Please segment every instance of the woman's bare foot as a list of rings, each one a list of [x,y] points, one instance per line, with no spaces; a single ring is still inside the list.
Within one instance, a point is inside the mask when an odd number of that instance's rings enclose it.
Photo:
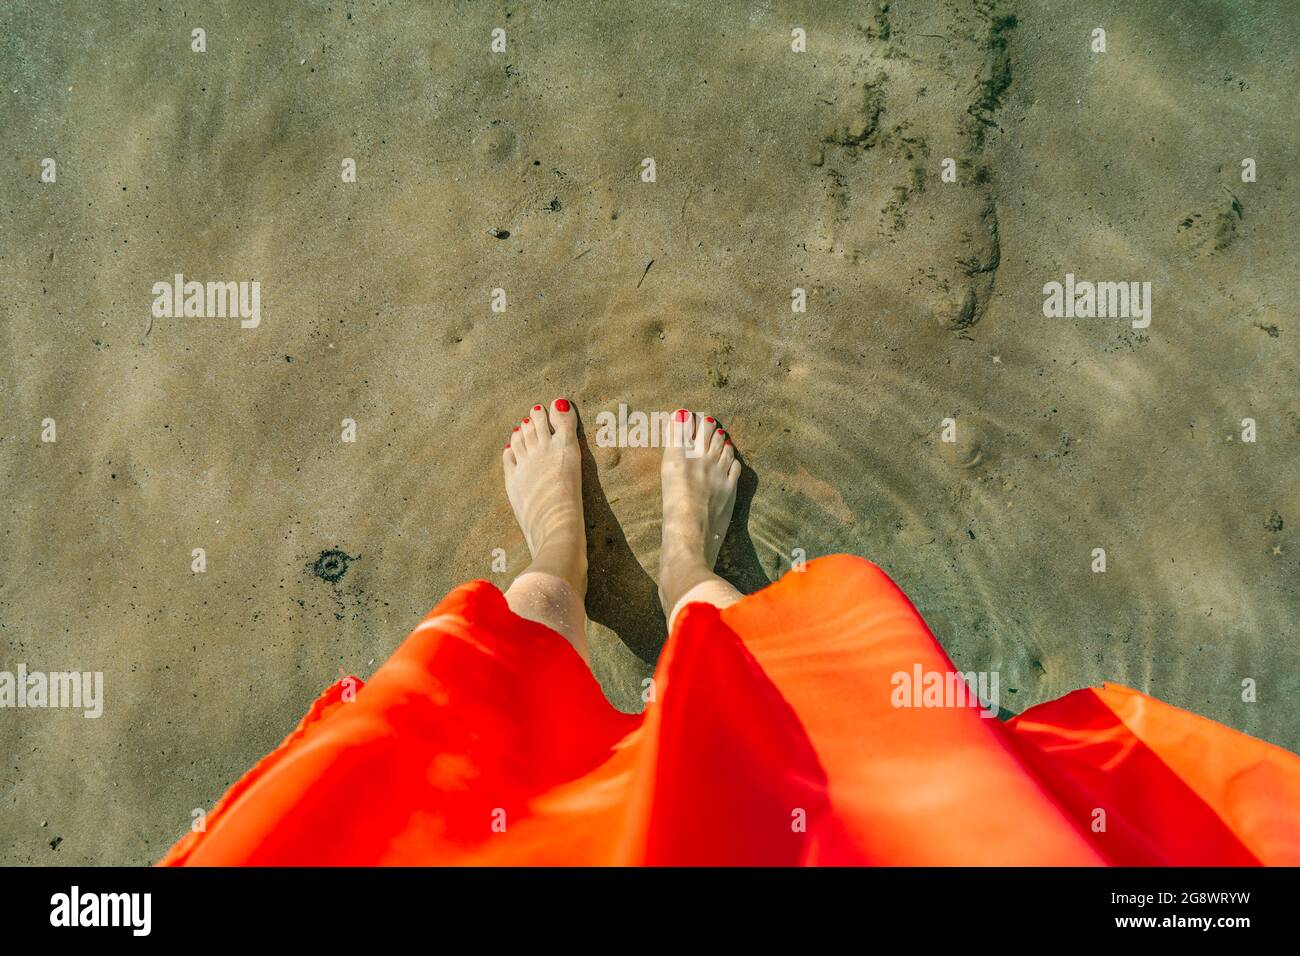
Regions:
[[[691,601],[703,601],[723,608],[742,597],[735,589],[712,572],[732,515],[741,468],[729,437],[712,416],[699,417],[682,408],[674,414],[674,439],[664,450],[661,472],[663,503],[663,523],[659,594],[670,628],[680,608]]]
[[[580,456],[576,412],[565,398],[557,398],[548,410],[537,404],[513,430],[503,455],[506,493],[534,560],[515,580],[505,595],[512,609],[521,616],[540,622],[566,636],[586,658],[583,600],[587,584],[587,555],[581,491]]]

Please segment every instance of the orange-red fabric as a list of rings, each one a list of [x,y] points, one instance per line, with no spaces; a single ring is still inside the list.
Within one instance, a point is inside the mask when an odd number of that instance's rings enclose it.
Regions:
[[[891,865],[1300,864],[1300,757],[1118,685],[1076,691],[1003,723],[974,706],[929,706],[906,682],[915,676],[956,672],[910,602],[882,571],[860,558],[823,558],[723,611],[697,603],[683,611],[661,657],[644,714],[626,715],[611,709],[583,661],[560,635],[513,614],[494,585],[478,580],[453,590],[354,696],[344,681],[326,691],[284,743],[235,784],[207,816],[205,832],[187,834],[161,861],[163,865],[574,864],[878,864]]]

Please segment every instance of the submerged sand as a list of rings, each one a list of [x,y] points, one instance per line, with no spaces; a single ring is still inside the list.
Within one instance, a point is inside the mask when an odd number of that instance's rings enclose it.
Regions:
[[[785,572],[796,554],[864,554],[893,574],[962,668],[998,671],[1008,712],[1105,680],[1122,682],[1293,750],[1300,749],[1297,437],[1295,22],[1278,4],[1179,1],[1093,5],[937,0],[858,4],[236,2],[191,8],[23,0],[0,8],[4,178],[0,194],[0,314],[3,318],[1,669],[103,671],[104,716],[0,709],[0,863],[149,863],[342,674],[369,675],[438,598],[469,577],[507,583],[528,557],[503,495],[498,454],[514,418],[561,393],[576,401],[591,433],[598,412],[693,407],[723,420],[749,468],[722,571],[748,591]],[[595,671],[614,705],[635,711],[664,637],[651,574],[657,566],[658,452],[592,446],[587,469]],[[1043,317],[1043,285],[1078,279],[1152,282],[1152,323]],[[262,321],[151,317],[154,282],[190,279],[260,282]],[[792,28],[807,30],[807,53],[790,51]],[[1242,159],[1257,161],[1258,182],[1241,182]],[[191,52],[193,28],[206,29],[207,53]],[[506,53],[488,49],[495,27],[506,29]],[[45,157],[57,161],[56,182],[39,181]],[[791,312],[793,289],[807,291],[807,312]],[[1107,52],[1089,49],[1096,27],[1107,30]],[[341,181],[343,159],[356,159],[357,182]]]

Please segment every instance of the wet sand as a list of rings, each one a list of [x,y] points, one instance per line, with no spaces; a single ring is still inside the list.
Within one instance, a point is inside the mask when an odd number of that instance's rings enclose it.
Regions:
[[[402,3],[224,4],[193,10],[16,1],[0,10],[4,173],[0,194],[0,284],[3,486],[0,669],[104,671],[104,716],[0,709],[0,863],[150,863],[341,674],[369,675],[446,590],[471,577],[506,585],[528,559],[501,486],[499,451],[515,418],[561,393],[576,401],[591,436],[598,412],[692,407],[721,419],[749,468],[721,571],[749,591],[786,572],[794,554],[861,553],[893,574],[962,668],[998,671],[1009,712],[1106,680],[1119,681],[1292,750],[1300,749],[1297,437],[1295,21],[1272,3],[991,4],[976,0],[901,0],[892,4]],[[635,711],[664,637],[651,574],[658,566],[658,451],[591,446],[586,470],[594,668],[611,703]],[[1043,317],[1043,285],[1066,277],[1152,283],[1152,322]],[[259,280],[262,321],[151,317],[154,282]],[[791,52],[791,28],[807,29],[807,53]],[[488,50],[492,28],[506,29],[506,53]],[[1258,182],[1241,182],[1242,158],[1257,160]],[[1105,54],[1088,49],[1096,26],[1108,31]],[[191,52],[192,28],[206,29],[207,53]],[[807,290],[807,312],[791,312],[792,289]],[[44,157],[57,161],[55,183],[39,181]],[[342,159],[356,159],[357,182],[341,181]],[[192,549],[205,548],[207,571],[192,573]],[[943,419],[955,419],[957,442],[940,441]]]

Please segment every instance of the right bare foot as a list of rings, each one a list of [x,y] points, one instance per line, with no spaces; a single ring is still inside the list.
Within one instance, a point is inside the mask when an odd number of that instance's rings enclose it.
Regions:
[[[742,469],[731,441],[712,416],[699,417],[682,408],[675,413],[673,431],[681,430],[681,440],[672,442],[664,450],[661,472],[663,504],[663,534],[660,561],[660,599],[670,623],[679,602],[693,587],[714,579],[730,593],[736,593],[712,572],[734,509],[738,482]]]

